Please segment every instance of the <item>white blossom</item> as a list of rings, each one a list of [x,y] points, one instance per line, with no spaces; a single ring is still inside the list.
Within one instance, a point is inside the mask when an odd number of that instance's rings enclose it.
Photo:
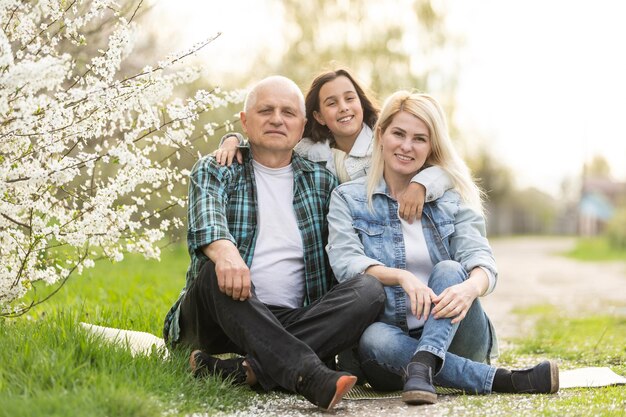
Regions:
[[[0,123],[0,315],[19,314],[21,307],[18,303],[36,281],[57,285],[72,274],[94,266],[94,260],[102,256],[119,262],[127,252],[140,253],[149,258],[159,258],[159,244],[171,229],[184,227],[183,219],[162,215],[166,208],[186,205],[186,195],[176,195],[174,184],[184,184],[189,171],[176,162],[181,153],[195,154],[191,143],[199,113],[242,101],[242,92],[198,91],[188,98],[174,98],[175,88],[196,81],[203,71],[184,64],[184,59],[206,43],[202,43],[157,63],[146,64],[140,73],[123,79],[118,72],[131,52],[137,28],[119,16],[117,4],[113,0],[41,1],[0,0]],[[112,13],[116,22],[105,47],[81,62],[64,47],[83,48],[93,34],[87,29],[109,18]],[[221,124],[214,121],[203,127],[210,135]]]

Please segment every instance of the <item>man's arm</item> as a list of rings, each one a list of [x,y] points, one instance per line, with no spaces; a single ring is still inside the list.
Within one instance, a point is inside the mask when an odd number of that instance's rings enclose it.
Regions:
[[[217,166],[208,159],[202,159],[192,169],[190,180],[188,210],[188,245],[190,250],[201,256],[200,253],[212,260],[216,266],[216,272],[220,290],[235,300],[244,300],[250,297],[250,280],[248,267],[241,257],[235,244],[235,240],[229,231],[227,217],[228,185],[232,178],[227,171]]]
[[[251,282],[249,269],[240,254],[237,248],[231,241],[222,239],[213,242],[206,246],[202,247],[202,252],[210,259],[214,262],[220,291],[231,297],[235,300],[244,301],[250,297]]]

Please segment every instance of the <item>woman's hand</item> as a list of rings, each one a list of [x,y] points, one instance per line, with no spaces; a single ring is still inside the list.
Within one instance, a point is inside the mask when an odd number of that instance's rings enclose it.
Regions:
[[[422,212],[425,200],[426,189],[421,183],[411,182],[403,193],[398,196],[399,212],[400,217],[411,224],[415,218],[417,220],[422,217]]]
[[[436,296],[433,290],[419,280],[419,279],[409,272],[405,270],[398,270],[400,274],[398,280],[400,284],[409,297],[411,304],[411,312],[419,319],[424,318],[425,320],[429,316],[432,304],[436,298]]]
[[[438,296],[432,301],[436,304],[432,310],[432,314],[436,319],[445,318],[453,318],[452,321],[453,324],[457,323],[464,319],[474,300],[478,297],[479,293],[478,288],[469,281],[465,281],[461,283],[447,288]]]
[[[223,140],[222,146],[213,152],[213,156],[216,158],[216,162],[223,166],[230,166],[233,162],[235,157],[240,165],[243,161],[242,154],[238,147],[239,142],[236,136],[230,136]]]

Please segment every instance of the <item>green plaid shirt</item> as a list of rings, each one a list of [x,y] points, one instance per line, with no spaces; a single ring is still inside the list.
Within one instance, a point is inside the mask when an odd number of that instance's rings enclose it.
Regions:
[[[230,167],[223,167],[216,163],[213,157],[204,157],[194,165],[190,177],[188,208],[188,227],[187,240],[191,262],[186,275],[186,284],[178,299],[166,316],[163,335],[166,341],[175,342],[179,339],[179,305],[188,288],[198,275],[202,267],[208,259],[202,252],[202,247],[220,239],[228,239],[236,245],[244,261],[250,268],[255,249],[257,226],[257,209],[255,179],[250,153],[245,151],[244,164],[233,163]],[[337,184],[337,180],[329,171],[317,164],[294,154],[292,160],[294,179],[294,197],[293,204],[298,227],[302,235],[305,269],[305,304],[315,301],[329,290],[334,280],[325,251],[328,234],[327,216],[331,192]]]

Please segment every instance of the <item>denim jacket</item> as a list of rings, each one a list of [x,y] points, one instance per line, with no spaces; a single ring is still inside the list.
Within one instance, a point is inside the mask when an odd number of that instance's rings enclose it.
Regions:
[[[366,179],[362,178],[338,186],[332,193],[328,217],[329,227],[329,242],[326,249],[336,278],[340,282],[359,276],[370,266],[379,265],[402,269],[406,269],[404,242],[398,211],[398,202],[390,196],[383,178],[373,194],[373,212],[369,208],[366,191]],[[497,279],[496,263],[486,236],[486,228],[484,218],[462,202],[457,192],[449,189],[441,198],[425,204],[421,221],[430,257],[434,264],[444,260],[454,260],[460,263],[468,273],[475,267],[487,268]],[[387,299],[384,312],[380,320],[408,331],[406,320],[407,307],[405,293],[401,286],[385,286]]]

